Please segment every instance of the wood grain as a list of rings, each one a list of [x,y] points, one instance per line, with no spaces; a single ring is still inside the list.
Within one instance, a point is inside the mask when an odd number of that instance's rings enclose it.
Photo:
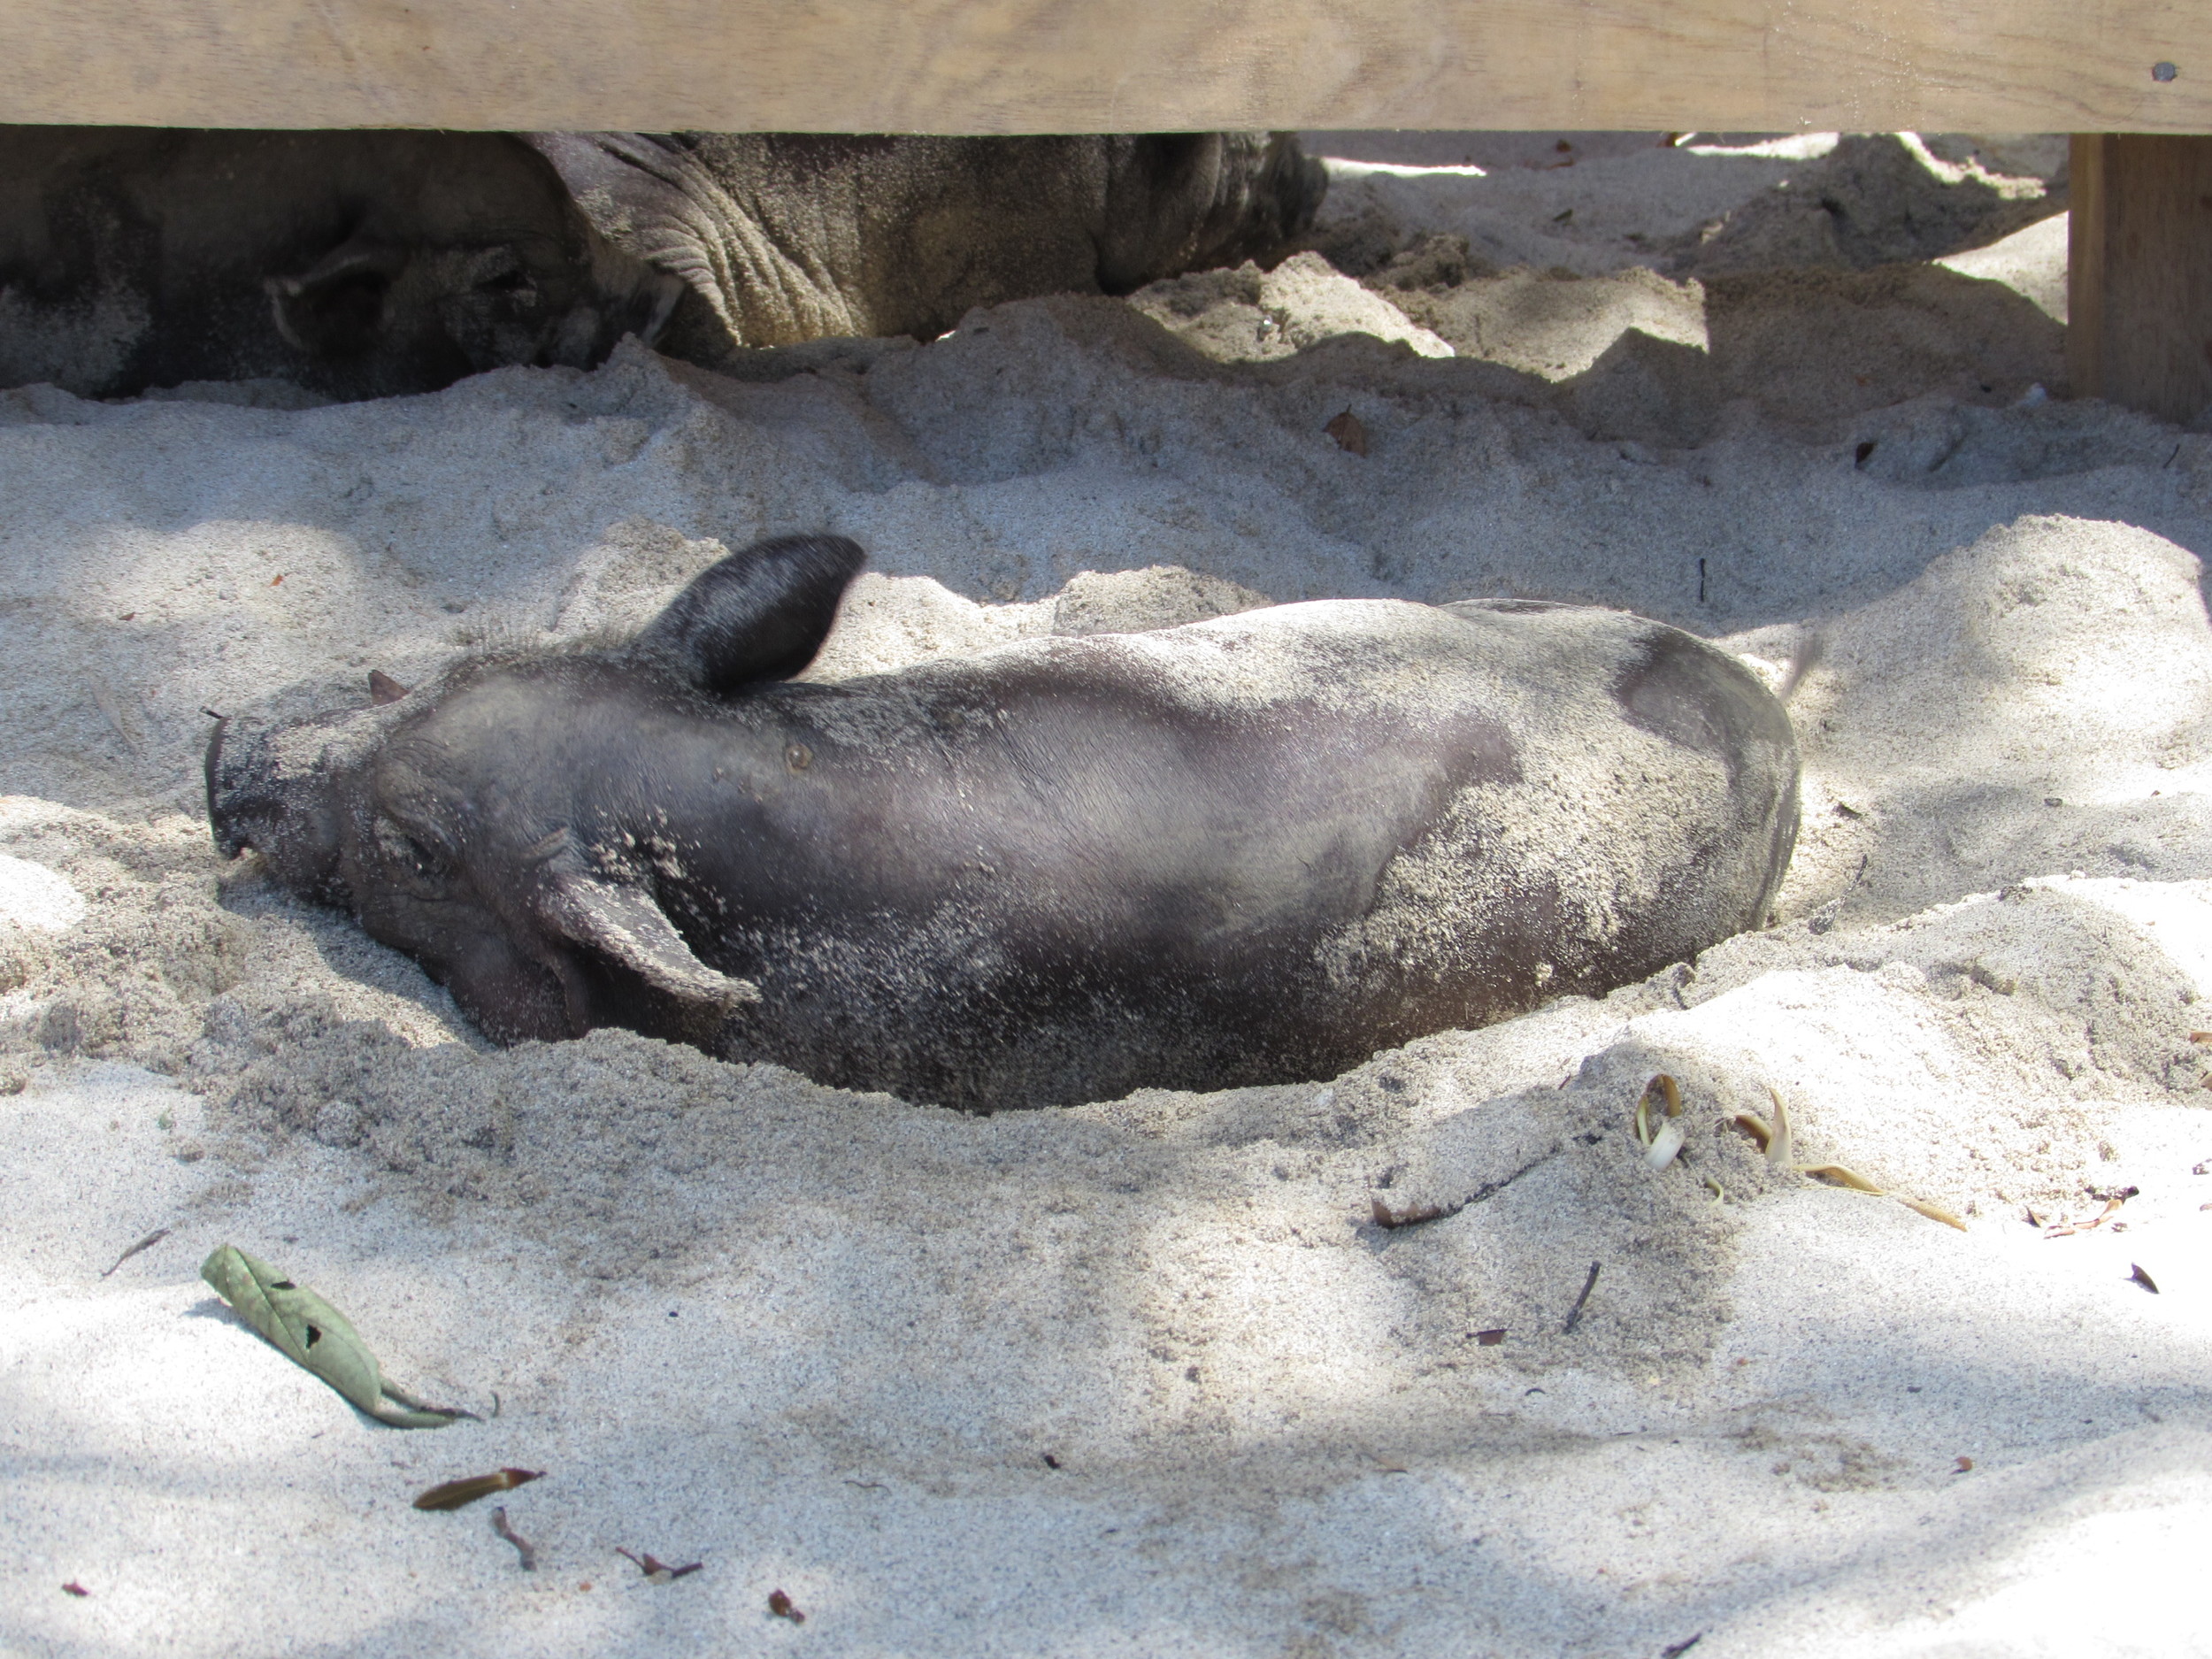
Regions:
[[[1006,133],[1274,127],[2212,132],[2212,8],[2189,0],[0,0],[0,121],[250,127],[383,127]],[[2177,66],[2170,81],[2152,78],[2159,61]]]
[[[2212,404],[2212,138],[2077,134],[2071,144],[2068,357],[2070,386],[2075,396],[2099,396],[2177,422],[2191,420]]]

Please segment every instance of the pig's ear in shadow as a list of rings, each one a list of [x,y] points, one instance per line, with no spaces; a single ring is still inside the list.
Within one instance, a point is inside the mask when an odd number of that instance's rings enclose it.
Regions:
[[[702,963],[650,895],[634,887],[579,874],[557,877],[542,908],[543,919],[565,938],[634,972],[653,988],[691,1007],[726,1011],[761,1002],[761,991],[752,981],[723,974]]]
[[[794,536],[764,541],[728,556],[700,574],[635,641],[634,651],[667,665],[687,682],[712,695],[728,694],[749,683],[789,679],[813,659],[832,628],[842,595],[865,560],[858,544],[840,536]]]
[[[298,277],[270,277],[263,285],[272,303],[275,326],[286,342],[312,357],[340,359],[360,356],[374,345],[386,328],[386,296],[409,261],[403,250],[356,238],[338,247]]]

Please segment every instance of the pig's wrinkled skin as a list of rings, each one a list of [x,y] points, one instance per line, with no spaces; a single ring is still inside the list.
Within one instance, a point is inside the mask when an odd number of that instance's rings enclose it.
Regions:
[[[973,307],[1057,293],[1128,293],[1163,276],[1269,254],[1310,223],[1326,180],[1290,135],[1220,134],[989,137],[598,133],[266,132],[0,126],[0,387],[48,380],[83,397],[114,397],[189,381],[281,380],[324,397],[360,398],[425,392],[502,365],[592,367],[629,334],[665,354],[711,367],[733,367],[749,350],[840,335],[936,337]]]
[[[822,536],[762,542],[709,568],[635,641],[619,649],[472,662],[384,704],[277,726],[225,722],[207,754],[211,824],[227,856],[254,849],[287,888],[354,912],[372,935],[415,956],[495,1039],[565,1039],[610,1024],[792,1067],[825,1082],[980,1110],[1114,1097],[1142,1086],[1203,1088],[1331,1076],[1384,1047],[1635,979],[1762,920],[1790,856],[1797,822],[1797,749],[1780,704],[1734,659],[1668,626],[1612,611],[1502,601],[1436,608],[1385,600],[1292,604],[1148,634],[1043,639],[837,684],[792,682],[819,647],[863,556],[849,541]]]

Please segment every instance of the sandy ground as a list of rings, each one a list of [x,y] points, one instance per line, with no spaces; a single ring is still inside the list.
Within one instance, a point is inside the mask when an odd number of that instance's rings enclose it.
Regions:
[[[978,313],[937,343],[841,342],[770,354],[721,380],[628,349],[596,373],[501,372],[425,398],[317,409],[282,386],[197,389],[111,406],[32,388],[0,404],[0,1655],[2171,1655],[2210,1650],[2197,1573],[2212,1502],[2212,665],[2200,560],[2212,544],[2212,438],[2062,396],[2063,148],[2041,140],[1363,134],[1317,145],[1344,157],[1313,250],[1284,265]],[[1786,692],[1806,751],[1807,825],[1775,925],[1615,995],[1381,1054],[1343,1079],[971,1118],[612,1033],[495,1052],[411,965],[212,855],[196,776],[207,707],[297,711],[362,699],[371,667],[411,680],[463,651],[634,626],[726,545],[826,526],[874,557],[816,675],[834,677],[1041,633],[1150,626],[1303,596],[1522,594],[1633,607],[1725,641]],[[223,1240],[273,1260],[346,1310],[396,1378],[484,1418],[415,1433],[372,1423],[247,1332],[195,1276]],[[506,1464],[547,1471],[505,1501],[535,1571],[473,1509],[418,1513],[419,1489]],[[1688,1144],[1655,1171],[1629,1132],[1635,1101],[1657,1071],[1681,1083]],[[1780,1094],[1796,1150],[1778,1166],[1736,1124]],[[1372,1223],[1376,1199],[1455,1212],[1395,1231]],[[1888,1196],[1829,1186],[1793,1164],[1844,1166]],[[618,1548],[703,1569],[653,1583]]]

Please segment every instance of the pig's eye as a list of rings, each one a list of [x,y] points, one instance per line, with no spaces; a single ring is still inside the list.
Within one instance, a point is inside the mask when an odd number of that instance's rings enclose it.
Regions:
[[[380,849],[403,882],[418,891],[433,895],[442,893],[449,884],[453,873],[450,861],[442,852],[387,818],[377,820],[377,836]]]

